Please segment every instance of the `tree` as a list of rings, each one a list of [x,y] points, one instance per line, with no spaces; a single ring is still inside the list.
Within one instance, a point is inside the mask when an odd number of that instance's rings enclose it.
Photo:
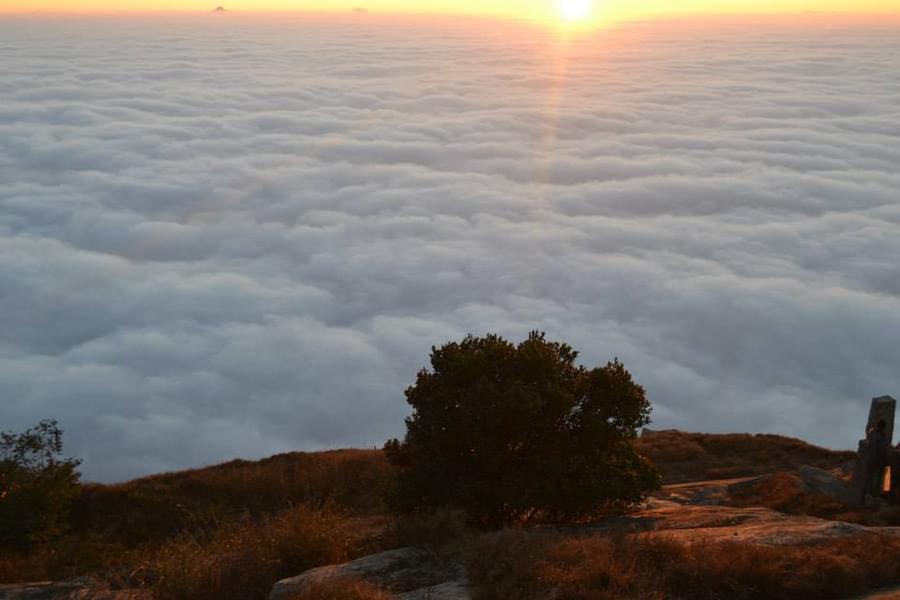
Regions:
[[[648,423],[651,409],[642,389],[617,359],[600,368],[587,369],[576,364],[577,353],[567,344],[547,341],[543,333],[533,332],[517,346],[496,335],[472,336],[431,350],[431,369],[419,371],[415,384],[406,390],[406,398],[413,410],[408,419],[405,440],[391,440],[384,446],[390,462],[402,469],[394,503],[400,510],[411,511],[441,506],[464,509],[472,523],[491,527],[525,520],[587,517],[604,509],[634,505],[660,484],[658,471],[632,445],[638,428]]]
[[[62,450],[62,431],[55,420],[45,420],[21,433],[0,432],[0,547],[14,548],[26,550],[36,543],[46,541],[60,534],[67,526],[72,502],[79,492],[79,460],[60,457]]]

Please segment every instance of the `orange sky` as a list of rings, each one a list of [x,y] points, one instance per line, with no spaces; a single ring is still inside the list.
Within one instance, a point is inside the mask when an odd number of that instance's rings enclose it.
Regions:
[[[206,11],[221,3],[234,11],[346,11],[356,6],[363,6],[373,12],[448,13],[486,14],[527,19],[560,19],[560,3],[568,0],[271,0],[0,0],[0,12],[16,12],[37,10],[70,12],[169,11]],[[900,14],[900,2],[896,0],[677,0],[594,0],[591,20],[613,20],[650,16],[673,16],[691,14],[759,14],[802,13],[813,10],[818,13],[885,14]]]

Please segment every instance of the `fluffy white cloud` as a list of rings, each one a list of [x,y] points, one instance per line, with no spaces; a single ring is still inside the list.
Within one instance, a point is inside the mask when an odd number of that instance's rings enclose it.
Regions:
[[[105,480],[285,450],[375,444],[402,432],[403,389],[426,362],[429,347],[466,334],[496,331],[517,340],[536,328],[575,345],[589,365],[619,356],[649,391],[658,427],[783,432],[831,446],[852,447],[860,436],[869,397],[900,391],[897,351],[900,323],[900,37],[896,24],[839,27],[630,25],[575,38],[524,26],[479,22],[396,24],[376,18],[260,20],[232,15],[198,20],[4,18],[0,29],[0,429],[18,429],[51,415],[66,427],[70,452],[84,457],[87,476]]]

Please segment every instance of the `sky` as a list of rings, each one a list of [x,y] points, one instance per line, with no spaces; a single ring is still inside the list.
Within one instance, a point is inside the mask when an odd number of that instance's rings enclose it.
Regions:
[[[346,12],[358,7],[377,13],[436,13],[493,15],[509,19],[553,21],[563,16],[573,16],[599,22],[606,22],[652,16],[731,14],[833,13],[852,14],[887,14],[900,15],[900,5],[894,0],[747,0],[682,0],[675,2],[664,0],[418,0],[361,0],[355,3],[350,0],[237,0],[212,2],[208,0],[2,0],[0,12],[47,11],[86,12],[176,11],[210,11],[218,5],[226,6],[229,10],[247,12],[284,11],[313,11]]]
[[[376,15],[246,17],[236,14],[181,17],[0,17],[0,430],[20,430],[46,417],[61,421],[69,454],[82,457],[85,477],[105,481],[291,450],[376,446],[403,432],[404,390],[427,363],[430,347],[471,334],[495,332],[518,341],[534,328],[573,345],[589,367],[618,357],[648,391],[655,428],[783,433],[835,448],[855,448],[872,396],[900,395],[900,170],[900,31],[896,22],[735,20],[631,23],[580,31],[480,19],[397,19]]]

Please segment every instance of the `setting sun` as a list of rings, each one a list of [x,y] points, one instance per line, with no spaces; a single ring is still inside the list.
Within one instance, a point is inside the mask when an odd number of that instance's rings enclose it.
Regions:
[[[581,20],[590,16],[592,8],[592,0],[559,0],[559,8],[561,17],[566,20],[570,21]]]

